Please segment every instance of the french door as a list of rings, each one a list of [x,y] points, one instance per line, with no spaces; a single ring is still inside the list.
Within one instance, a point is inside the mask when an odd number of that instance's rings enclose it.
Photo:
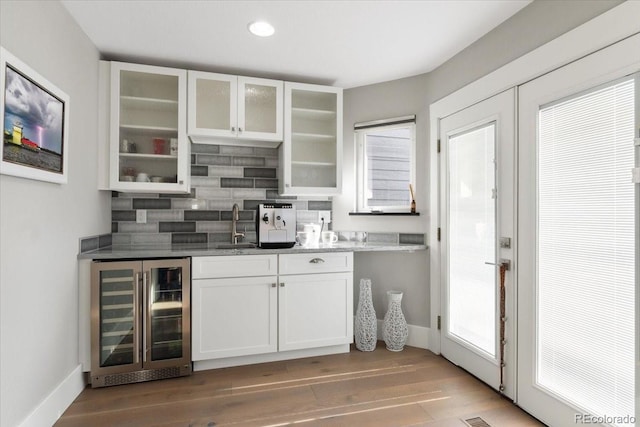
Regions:
[[[441,308],[441,353],[446,358],[470,372],[497,390],[501,390],[510,397],[514,397],[515,385],[514,378],[515,276],[511,261],[514,253],[514,188],[515,90],[511,89],[440,120],[440,142],[441,250],[442,294]]]
[[[550,426],[564,426],[580,424],[625,426],[634,424],[635,308],[635,290],[638,284],[637,268],[638,258],[638,184],[632,182],[631,169],[638,166],[638,146],[640,127],[638,116],[640,55],[640,35],[636,35],[521,86],[519,90],[518,233],[519,239],[518,260],[518,350],[517,401],[520,406]]]

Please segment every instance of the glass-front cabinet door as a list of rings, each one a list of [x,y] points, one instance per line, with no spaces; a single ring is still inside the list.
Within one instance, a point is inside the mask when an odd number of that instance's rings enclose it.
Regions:
[[[238,115],[239,137],[247,139],[278,141],[282,141],[283,133],[283,81],[244,77],[238,77]]]
[[[188,133],[191,137],[195,136],[210,137],[235,137],[237,133],[237,77],[231,75],[193,71],[188,71],[188,97],[189,101],[188,114]]]
[[[185,192],[189,191],[188,170],[190,158],[188,141],[186,131],[186,71],[168,68],[115,62],[111,62],[111,189],[121,191],[160,192]]]
[[[142,272],[140,262],[115,262],[111,263],[94,263],[92,267],[93,287],[91,295],[92,303],[91,311],[92,323],[92,376],[97,373],[106,374],[123,372],[142,369],[142,361],[140,357],[140,322],[138,321],[140,313],[140,289],[139,285]]]
[[[170,260],[144,261],[144,299],[148,308],[145,315],[144,348],[143,360],[146,368],[156,368],[176,365],[176,359],[184,359],[184,363],[190,363],[190,322],[189,318],[190,306],[190,275],[189,260]]]
[[[271,141],[264,146],[273,146],[283,138],[283,89],[284,85],[282,81],[204,72],[189,70],[188,75],[188,135],[194,143],[220,143],[220,138],[227,139],[226,143],[249,145],[255,145],[247,141]]]
[[[332,87],[286,82],[285,87],[285,126],[284,141],[280,148],[280,193],[286,195],[332,195],[339,194],[341,190],[342,158],[342,89]]]

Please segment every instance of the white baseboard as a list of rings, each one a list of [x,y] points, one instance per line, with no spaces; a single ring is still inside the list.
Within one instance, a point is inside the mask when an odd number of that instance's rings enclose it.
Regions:
[[[83,390],[85,386],[84,378],[81,365],[79,365],[34,409],[34,410],[25,420],[20,423],[19,427],[33,427],[52,426]]]
[[[409,333],[406,345],[419,348],[426,349],[430,349],[429,344],[429,339],[431,334],[430,329],[431,328],[419,326],[409,324],[408,327]],[[383,340],[382,336],[383,324],[383,320],[378,319],[377,324],[377,334],[378,340]]]

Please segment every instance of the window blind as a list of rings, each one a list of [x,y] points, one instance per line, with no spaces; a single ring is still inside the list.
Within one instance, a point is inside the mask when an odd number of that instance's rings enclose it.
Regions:
[[[538,158],[537,353],[537,383],[552,392],[595,415],[608,416],[634,415],[634,277],[636,219],[634,209],[634,187],[629,176],[634,160],[633,144],[634,130],[634,79],[627,78],[542,108],[539,113]]]

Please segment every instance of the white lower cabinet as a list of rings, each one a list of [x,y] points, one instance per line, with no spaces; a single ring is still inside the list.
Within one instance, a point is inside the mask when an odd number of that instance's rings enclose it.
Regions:
[[[353,339],[353,254],[349,252],[339,253],[222,256],[216,257],[193,257],[192,262],[192,355],[194,362],[257,355],[269,356],[271,361],[287,357],[286,352],[301,358],[305,353],[295,352],[313,349],[332,348],[334,353],[337,346],[343,345],[347,351]],[[261,359],[251,359],[247,364]]]
[[[280,276],[279,296],[279,332],[278,347],[280,351],[294,350],[350,343],[352,338],[352,315],[353,277],[352,273],[336,273],[334,274],[319,274]]]
[[[268,276],[266,277],[253,277],[194,280],[192,285],[193,299],[192,315],[193,333],[192,337],[193,351],[192,356],[194,361],[266,353],[277,351],[277,311],[278,307],[276,282],[278,277]]]
[[[194,361],[267,353],[277,351],[277,267],[277,255],[251,255],[247,256],[227,256],[193,257],[192,264],[192,356]]]

